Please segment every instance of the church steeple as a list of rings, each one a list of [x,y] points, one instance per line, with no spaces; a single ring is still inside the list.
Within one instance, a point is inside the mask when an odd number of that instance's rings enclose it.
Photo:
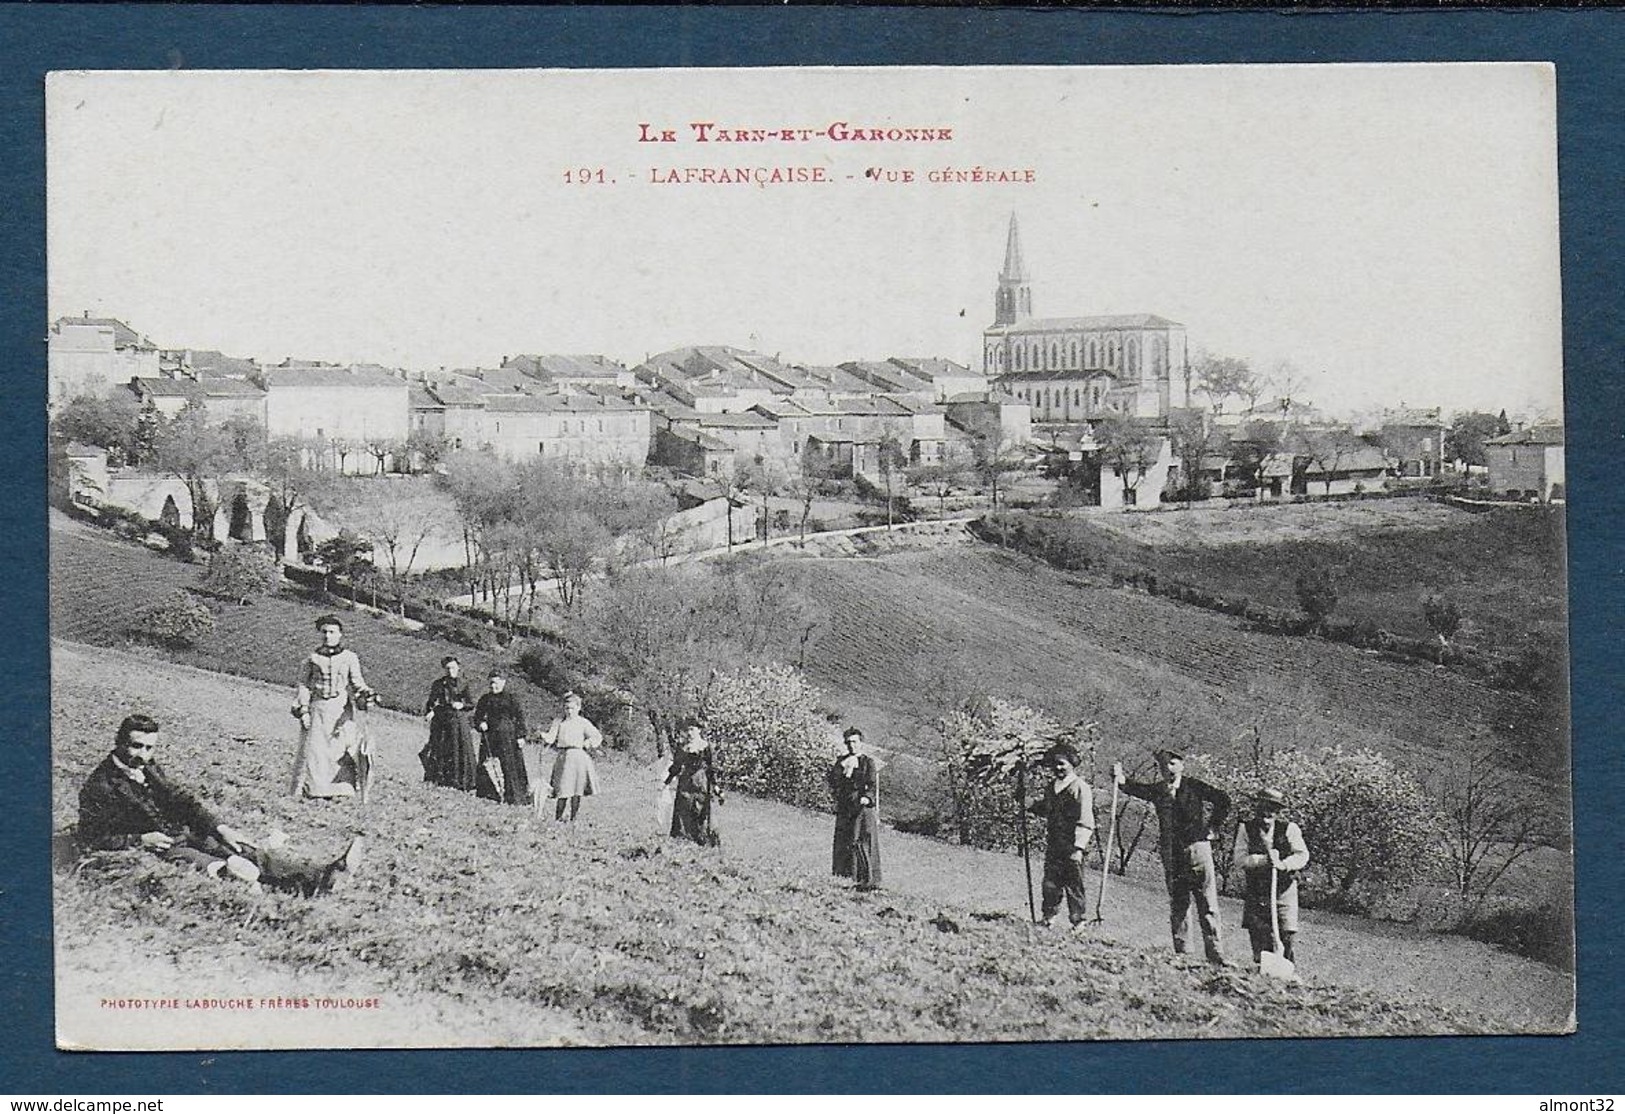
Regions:
[[[999,276],[995,310],[995,325],[1009,325],[1032,315],[1030,286],[1021,249],[1017,219],[1012,211],[1009,223],[1004,264]]]

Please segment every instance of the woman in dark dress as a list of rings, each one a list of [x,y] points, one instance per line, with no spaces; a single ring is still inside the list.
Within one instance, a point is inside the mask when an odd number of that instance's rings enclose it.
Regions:
[[[489,674],[490,692],[480,697],[474,710],[474,723],[482,738],[480,757],[482,765],[490,758],[496,759],[502,774],[501,792],[486,776],[480,779],[479,795],[517,805],[531,805],[532,796],[522,749],[526,741],[526,726],[522,707],[513,693],[505,691],[506,677],[501,669],[493,668]]]
[[[720,791],[716,789],[712,751],[700,725],[691,723],[687,728],[685,742],[674,756],[665,783],[669,786],[675,785],[670,835],[690,840],[704,846],[716,846],[720,841],[712,821],[712,797],[720,798]]]
[[[448,655],[442,662],[445,673],[433,683],[425,707],[425,717],[430,726],[429,741],[420,754],[427,782],[466,791],[475,789],[478,764],[477,750],[468,718],[474,702],[467,682],[461,678],[460,661]]]
[[[859,889],[874,889],[882,882],[879,852],[878,789],[877,772],[873,759],[862,753],[863,735],[856,727],[849,727],[843,735],[844,754],[832,765],[828,777],[835,805],[835,824],[832,859],[832,874],[854,879]]]

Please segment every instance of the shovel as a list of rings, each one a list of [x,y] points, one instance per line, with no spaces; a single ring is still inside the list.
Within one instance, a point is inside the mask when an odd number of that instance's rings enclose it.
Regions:
[[[1260,971],[1267,976],[1284,981],[1296,981],[1295,965],[1284,956],[1279,927],[1279,918],[1277,904],[1277,881],[1278,871],[1272,866],[1270,872],[1270,884],[1269,903],[1271,920],[1273,951],[1260,953]]]

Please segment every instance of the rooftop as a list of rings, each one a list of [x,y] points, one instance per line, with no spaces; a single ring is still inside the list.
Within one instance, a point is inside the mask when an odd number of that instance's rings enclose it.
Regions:
[[[1486,441],[1487,445],[1563,445],[1565,441],[1563,427],[1552,425],[1543,425],[1515,431]]]
[[[131,348],[154,348],[153,344],[119,319],[90,317],[87,313],[80,317],[65,317],[58,320],[55,326],[59,332],[64,325],[110,328],[113,332],[115,348]]]
[[[281,365],[262,369],[268,389],[305,388],[391,388],[406,390],[406,381],[379,367],[366,365],[356,365],[352,367],[297,365]]]
[[[1071,317],[1031,318],[1006,325],[989,326],[984,333],[991,335],[1004,335],[1066,331],[1081,331],[1136,328],[1184,328],[1182,324],[1154,314],[1129,314]]]

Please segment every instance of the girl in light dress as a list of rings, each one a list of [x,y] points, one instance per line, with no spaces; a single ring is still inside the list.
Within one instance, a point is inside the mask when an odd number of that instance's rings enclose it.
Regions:
[[[575,692],[567,692],[563,699],[563,715],[555,719],[538,737],[539,741],[557,752],[550,779],[550,794],[555,800],[555,821],[565,821],[567,807],[569,821],[573,822],[578,814],[582,797],[593,795],[597,789],[597,774],[590,752],[603,744],[602,734],[592,722],[581,715],[582,701]],[[541,808],[541,796],[537,793],[535,800],[538,814]]]

